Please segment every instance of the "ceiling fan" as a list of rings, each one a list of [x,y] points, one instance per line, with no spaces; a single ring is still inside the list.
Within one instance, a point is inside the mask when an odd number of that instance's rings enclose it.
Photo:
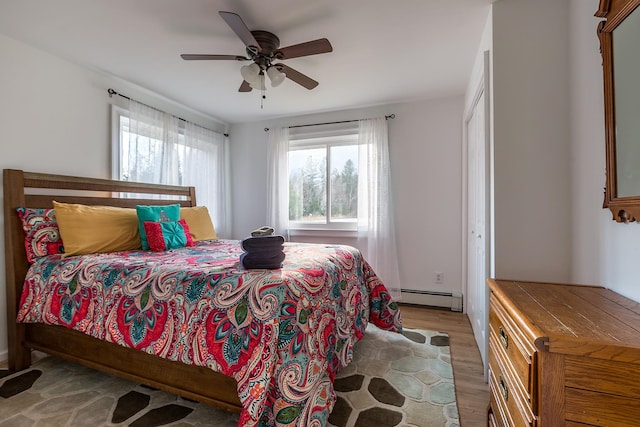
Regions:
[[[220,15],[246,46],[246,56],[211,54],[182,54],[181,57],[185,60],[223,60],[252,61],[254,63],[241,67],[241,74],[244,79],[238,92],[249,92],[253,89],[265,90],[265,74],[270,78],[272,87],[279,86],[286,77],[310,90],[316,87],[319,83],[306,75],[282,63],[275,61],[280,61],[300,57],[332,52],[332,46],[327,39],[323,38],[281,48],[279,38],[273,33],[260,30],[250,31],[238,13],[219,11]]]

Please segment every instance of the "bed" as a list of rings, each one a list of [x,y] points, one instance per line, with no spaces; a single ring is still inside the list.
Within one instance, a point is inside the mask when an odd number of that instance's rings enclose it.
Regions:
[[[240,426],[324,426],[335,401],[332,378],[351,361],[353,348],[369,321],[386,330],[401,331],[401,316],[397,305],[359,252],[350,246],[334,245],[285,244],[286,259],[281,270],[246,270],[239,261],[241,242],[221,239],[200,241],[188,247],[162,252],[136,250],[71,256],[51,255],[28,261],[23,227],[16,208],[51,208],[53,201],[86,205],[131,208],[176,203],[182,208],[197,207],[194,187],[167,186],[37,173],[5,168],[3,175],[5,251],[9,369],[20,370],[30,367],[32,350],[37,350],[195,400],[240,413]]]

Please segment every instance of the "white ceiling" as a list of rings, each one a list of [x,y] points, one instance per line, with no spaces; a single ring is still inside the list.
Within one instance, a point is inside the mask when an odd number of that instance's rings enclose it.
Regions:
[[[254,121],[278,117],[464,94],[491,0],[122,0],[0,0],[0,33],[76,63],[120,78],[211,116],[232,123]],[[180,53],[195,53],[245,55],[245,46],[217,12],[230,11],[240,15],[250,30],[265,30],[277,34],[283,47],[325,37],[331,42],[334,52],[282,61],[318,81],[320,86],[310,91],[288,79],[276,89],[268,86],[262,110],[259,91],[240,93],[240,67],[249,62],[227,61],[183,61]]]

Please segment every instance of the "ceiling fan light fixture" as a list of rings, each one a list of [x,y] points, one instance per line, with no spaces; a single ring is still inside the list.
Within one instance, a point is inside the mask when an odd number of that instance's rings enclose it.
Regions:
[[[262,91],[266,90],[264,72],[260,71],[257,76],[257,77],[254,82],[248,81],[251,87],[251,88]]]
[[[242,66],[241,69],[241,74],[244,80],[248,82],[253,87],[254,84],[259,86],[260,82],[260,76],[261,70],[259,65],[255,63],[251,63],[253,64]]]
[[[272,87],[276,87],[283,83],[286,77],[286,74],[281,71],[276,67],[272,66],[268,68],[266,72],[270,79]]]
[[[332,44],[325,38],[317,39],[280,48],[280,39],[273,33],[262,30],[250,30],[240,16],[234,12],[219,11],[219,15],[236,34],[246,47],[246,55],[210,54],[181,54],[183,60],[231,60],[238,61],[253,60],[252,64],[241,67],[241,74],[244,79],[239,88],[238,92],[250,92],[252,88],[262,90],[262,96],[264,100],[265,81],[265,73],[269,76],[272,88],[279,86],[285,79],[289,79],[309,90],[313,89],[318,86],[318,82],[298,71],[284,64],[272,64],[272,61],[279,61],[333,52]]]

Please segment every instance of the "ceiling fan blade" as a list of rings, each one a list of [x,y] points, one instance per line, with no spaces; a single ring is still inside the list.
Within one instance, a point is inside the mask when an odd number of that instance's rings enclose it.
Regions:
[[[235,60],[239,61],[248,60],[250,59],[242,56],[234,55],[228,55],[206,54],[181,54],[182,59],[187,60]]]
[[[239,92],[248,92],[252,91],[252,88],[248,82],[243,80],[243,81],[239,89]]]
[[[311,78],[288,66],[284,64],[279,63],[273,65],[285,73],[286,77],[290,79],[304,87],[310,90],[316,87],[319,83]]]
[[[240,16],[234,13],[230,12],[220,11],[219,14],[237,35],[247,47],[251,47],[257,49],[257,53],[261,51],[261,48],[259,44]]]
[[[283,59],[288,59],[312,55],[332,52],[332,44],[325,38],[315,40],[282,48],[276,52],[276,57]]]

